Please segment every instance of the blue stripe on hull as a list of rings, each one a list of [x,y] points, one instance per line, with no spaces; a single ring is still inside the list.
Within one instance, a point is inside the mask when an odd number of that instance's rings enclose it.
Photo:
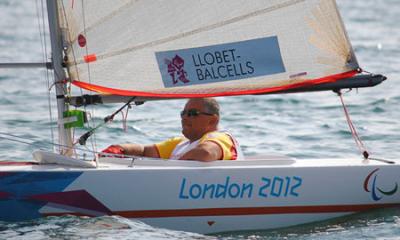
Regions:
[[[19,221],[32,219],[41,217],[42,216],[39,212],[40,207],[41,208],[48,203],[47,202],[31,200],[30,197],[35,195],[42,194],[61,192],[82,174],[82,172],[33,172],[0,172],[0,198],[0,221]]]

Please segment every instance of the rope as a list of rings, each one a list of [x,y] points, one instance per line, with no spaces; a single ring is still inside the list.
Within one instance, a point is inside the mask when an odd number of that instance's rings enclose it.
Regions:
[[[132,107],[129,104],[128,106],[125,113],[122,111],[121,110],[122,118],[122,123],[124,132],[127,132],[127,121],[129,109]]]
[[[16,142],[21,143],[28,145],[29,145],[41,148],[39,144],[37,144],[21,140],[14,139],[5,137],[4,136],[0,136],[1,139],[3,139]],[[24,136],[24,138],[10,134],[4,133],[0,133],[0,135],[10,136],[13,137],[21,139],[26,139]]]
[[[89,54],[88,48],[89,42],[87,38],[86,19],[85,10],[84,1],[81,1],[82,16],[83,24],[83,30],[84,36],[86,39],[85,49],[86,55],[90,55]],[[96,126],[90,134],[91,136],[93,133],[93,138],[90,140],[91,146],[93,150],[96,150],[96,144],[97,146],[95,130],[100,126],[97,127]],[[91,64],[87,63],[88,78],[88,82],[91,83],[91,76],[90,65]],[[94,109],[95,108],[91,108],[92,115],[95,116]],[[92,117],[92,125],[94,125],[94,120]],[[81,142],[82,141],[80,137],[79,142]],[[85,107],[84,106],[86,112],[86,105]]]
[[[16,142],[32,146],[39,148],[41,150],[48,150],[46,147],[46,145],[51,145],[65,149],[70,149],[70,147],[66,145],[63,145],[47,141],[43,141],[43,143],[39,144],[26,141],[27,137],[26,136],[22,137],[8,133],[4,132],[0,132],[0,139],[8,140],[9,141]],[[93,151],[88,149],[76,148],[76,147],[73,149],[78,150],[83,152],[87,152],[95,154],[99,154],[100,152]],[[32,141],[33,141],[33,139],[29,139]]]
[[[8,140],[8,141],[20,143],[38,148],[39,150],[48,151],[48,150],[45,146],[45,144],[53,145],[60,148],[66,149],[70,149],[70,147],[66,145],[57,144],[52,142],[45,141],[42,144],[34,143],[26,141],[27,137],[26,136],[22,137],[8,133],[4,132],[0,132],[0,139]],[[78,150],[83,152],[90,153],[95,155],[99,155],[99,154],[106,157],[111,157],[130,158],[140,158],[140,156],[130,155],[121,154],[117,154],[105,153],[91,150],[87,148],[83,149],[83,148],[74,147],[74,150]]]
[[[88,46],[89,43],[87,38],[86,25],[85,10],[84,1],[81,1],[82,16],[83,24],[83,30],[84,36],[86,39],[85,49],[86,55],[89,55]],[[91,83],[90,66],[90,65],[91,64],[87,63],[88,77],[88,82]]]
[[[69,43],[68,47],[72,49],[70,51],[72,54],[72,56],[74,63],[76,59],[74,47],[71,40],[72,39],[71,35],[71,31],[69,31],[70,27],[69,26],[68,17],[67,19],[66,12],[64,2],[61,2],[62,11],[62,17],[65,23],[67,30],[68,31],[64,31],[64,33],[66,32],[67,33],[65,37],[69,38],[68,39],[68,43]],[[69,80],[71,77],[71,70],[70,66],[67,66],[67,70],[68,78]],[[79,78],[79,70],[75,64],[75,71],[77,75],[78,80]],[[69,84],[68,90],[67,94],[69,95],[71,91],[71,84]],[[75,132],[73,129],[72,136],[72,141],[75,137]],[[84,95],[83,94],[82,88],[79,88],[80,94],[80,95]],[[74,147],[78,141],[77,139],[73,144]],[[86,107],[85,105],[84,107],[84,111],[87,112]],[[73,8],[74,6],[74,0],[71,7]],[[65,55],[67,56],[67,54],[65,51]],[[76,153],[74,150],[74,154],[76,154]],[[67,82],[70,83],[70,81]]]
[[[117,110],[113,113],[110,115],[105,117],[102,123],[93,128],[92,128],[80,137],[74,144],[74,145],[78,143],[81,145],[85,145],[87,140],[91,135],[95,133],[96,130],[110,122],[114,119],[115,115],[122,111],[125,107],[129,107],[136,97],[132,97],[130,100]]]
[[[62,16],[64,20],[67,30],[67,36],[72,55],[72,62],[76,62],[76,57],[73,42],[76,40],[72,40],[70,28],[67,16],[66,15],[66,8],[64,2],[61,3],[62,11]],[[83,1],[81,1],[82,7],[83,29],[85,37],[86,35],[86,24],[84,8]],[[93,151],[97,150],[96,149],[96,140],[95,136],[91,139],[91,143]],[[79,80],[79,70],[77,64],[74,64],[76,75],[77,73],[77,77]],[[90,67],[87,63],[89,83],[91,78],[90,75]],[[89,126],[90,127],[95,125],[93,120],[92,120],[88,122]],[[88,44],[87,42],[85,47],[86,55],[88,54]],[[70,74],[70,67],[71,66],[67,65],[68,72],[68,76],[71,77]],[[88,111],[85,105],[84,107],[84,111],[88,113]],[[82,96],[83,94],[82,88],[79,89],[81,94]],[[91,111],[93,116],[95,116],[93,108]],[[72,144],[74,145],[78,143],[79,139]],[[71,60],[69,59],[68,59],[69,63]],[[69,91],[70,93],[70,89],[69,87]]]
[[[40,8],[38,2],[40,0],[35,1],[38,24],[39,32],[41,43],[41,48],[43,55],[43,62],[47,62],[48,50],[46,38],[45,36],[46,34],[45,28],[46,24],[45,15],[44,16],[45,8],[43,2],[43,0],[40,1]],[[46,71],[44,75],[46,80],[47,86],[46,92],[48,104],[49,118],[50,123],[53,122],[53,116],[51,108],[51,95],[50,91],[51,87],[49,73],[49,69],[46,69]],[[50,128],[51,136],[51,140],[53,144],[55,141],[53,128]]]
[[[70,28],[68,20],[66,14],[65,6],[63,1],[61,2],[62,10],[62,16],[66,25],[68,35],[67,33],[69,44],[68,48],[69,46],[71,49],[72,56],[73,58],[73,62],[76,62],[76,59],[74,47],[72,43],[71,31],[69,31]],[[75,70],[77,75],[77,79],[80,79],[79,74],[79,70],[76,64],[75,65]],[[67,71],[70,78],[70,67],[71,66],[67,65]],[[70,59],[67,60],[70,61]]]
[[[353,124],[346,106],[344,102],[342,94],[340,90],[336,91],[341,101],[342,105],[345,115],[347,122],[354,140],[357,146],[364,158],[364,159],[368,159],[369,155],[369,154],[366,148],[358,134],[354,125]]]

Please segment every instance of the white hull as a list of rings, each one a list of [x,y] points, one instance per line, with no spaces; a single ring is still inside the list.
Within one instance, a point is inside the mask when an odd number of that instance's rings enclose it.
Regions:
[[[211,163],[192,162],[188,161],[138,160],[129,168],[131,161],[124,159],[103,159],[98,168],[79,168],[53,164],[16,166],[0,165],[0,220],[16,221],[44,216],[68,214],[96,216],[105,215],[118,215],[128,218],[138,219],[153,226],[202,233],[280,228],[337,217],[374,208],[400,206],[400,191],[397,191],[397,185],[400,181],[400,163],[390,164],[374,161],[364,161],[357,159],[334,160],[330,159],[308,160],[291,160],[287,159],[273,160],[220,161]]]

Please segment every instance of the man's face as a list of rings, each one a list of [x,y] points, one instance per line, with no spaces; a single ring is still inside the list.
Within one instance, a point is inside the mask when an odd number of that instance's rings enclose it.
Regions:
[[[206,133],[211,131],[215,131],[218,121],[218,115],[208,115],[201,100],[191,99],[186,103],[184,110],[185,114],[181,117],[182,131],[183,135],[191,141],[195,141],[199,139]],[[196,112],[199,113],[195,116],[188,116],[192,112]]]

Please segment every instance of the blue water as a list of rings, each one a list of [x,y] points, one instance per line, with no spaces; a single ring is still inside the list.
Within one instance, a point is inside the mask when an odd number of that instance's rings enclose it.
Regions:
[[[317,93],[220,98],[222,113],[221,127],[230,130],[240,141],[246,154],[282,154],[300,158],[361,157],[348,129],[338,97],[331,92]],[[396,159],[400,158],[399,144],[400,140],[400,89],[399,85],[400,69],[400,2],[396,0],[339,0],[338,4],[359,62],[363,69],[371,72],[384,73],[389,80],[374,88],[354,90],[344,96],[354,123],[361,137],[372,156]],[[275,231],[235,233],[223,235],[209,236],[154,228],[137,221],[132,221],[118,217],[85,218],[75,217],[52,217],[29,222],[9,223],[0,223],[0,239],[147,239],[377,239],[400,239],[400,209],[393,209],[381,211],[374,211],[332,221]],[[51,148],[47,142],[52,139],[51,130],[56,124],[50,124],[48,104],[46,72],[41,70],[10,70],[0,69],[0,132],[6,132],[23,137],[24,141]],[[149,102],[130,110],[127,125],[127,132],[123,130],[121,117],[117,116],[114,122],[99,131],[95,137],[99,150],[114,142],[133,142],[150,143],[163,140],[180,133],[179,112],[185,101],[174,100],[163,102]],[[0,0],[0,62],[25,61],[42,61],[43,57],[38,25],[35,1]],[[29,160],[34,147],[20,143],[0,139],[0,160]],[[100,119],[115,110],[120,104],[97,107],[94,111],[95,116],[93,120],[99,124]],[[52,112],[53,120],[56,113],[54,108]]]

